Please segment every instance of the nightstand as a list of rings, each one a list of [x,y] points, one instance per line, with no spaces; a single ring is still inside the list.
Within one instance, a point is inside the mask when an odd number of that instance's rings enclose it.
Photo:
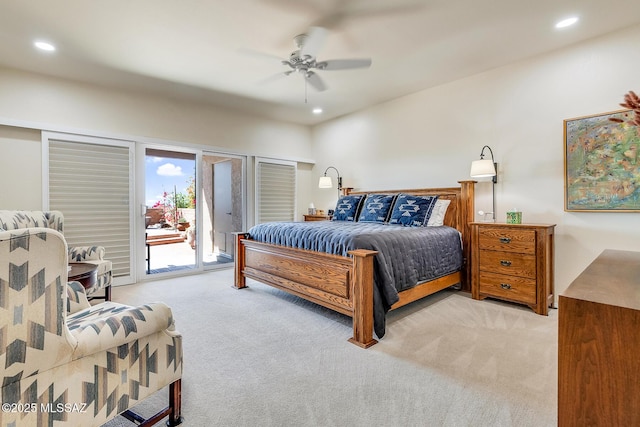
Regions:
[[[331,220],[331,216],[325,215],[311,215],[305,214],[304,216],[303,214],[304,220],[305,221],[326,221]]]
[[[541,224],[471,223],[471,245],[472,270],[471,279],[472,297],[477,300],[489,297],[527,305],[538,314],[547,315],[548,309],[554,302],[554,225]]]

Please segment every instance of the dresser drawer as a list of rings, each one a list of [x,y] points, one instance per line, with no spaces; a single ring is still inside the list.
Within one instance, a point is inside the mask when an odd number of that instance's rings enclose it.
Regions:
[[[527,304],[536,304],[536,280],[513,276],[502,275],[484,272],[480,272],[479,283],[479,293],[485,296],[495,296],[495,297]]]
[[[480,249],[503,251],[534,254],[536,247],[536,235],[535,230],[527,229],[522,229],[503,227],[482,226],[478,231],[478,245]]]
[[[480,263],[480,270],[500,274],[515,276],[520,276],[532,279],[536,279],[536,258],[534,254],[526,254],[511,252],[482,250],[479,255]]]

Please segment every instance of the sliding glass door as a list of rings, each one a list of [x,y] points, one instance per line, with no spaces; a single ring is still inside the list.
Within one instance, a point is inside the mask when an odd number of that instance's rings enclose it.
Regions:
[[[245,177],[246,157],[211,152],[201,153],[197,151],[191,152],[148,146],[143,149],[144,163],[144,267],[145,275],[170,275],[199,270],[232,267],[234,259],[235,233],[245,231]]]
[[[144,216],[145,268],[148,275],[197,269],[197,227],[196,214],[197,210],[196,185],[196,154],[155,148],[145,148],[145,209]]]

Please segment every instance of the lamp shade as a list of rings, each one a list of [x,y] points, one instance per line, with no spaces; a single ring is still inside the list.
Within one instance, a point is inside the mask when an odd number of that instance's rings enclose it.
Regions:
[[[332,188],[333,186],[331,177],[325,176],[323,176],[319,178],[318,188]]]
[[[496,171],[494,163],[491,159],[481,159],[472,162],[470,176],[476,178],[491,177],[496,175]]]

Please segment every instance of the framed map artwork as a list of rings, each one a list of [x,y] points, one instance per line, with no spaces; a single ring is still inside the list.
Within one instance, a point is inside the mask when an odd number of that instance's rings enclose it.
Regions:
[[[565,211],[610,212],[640,212],[640,128],[626,122],[633,117],[633,110],[624,110],[615,112],[564,120],[565,162]]]

